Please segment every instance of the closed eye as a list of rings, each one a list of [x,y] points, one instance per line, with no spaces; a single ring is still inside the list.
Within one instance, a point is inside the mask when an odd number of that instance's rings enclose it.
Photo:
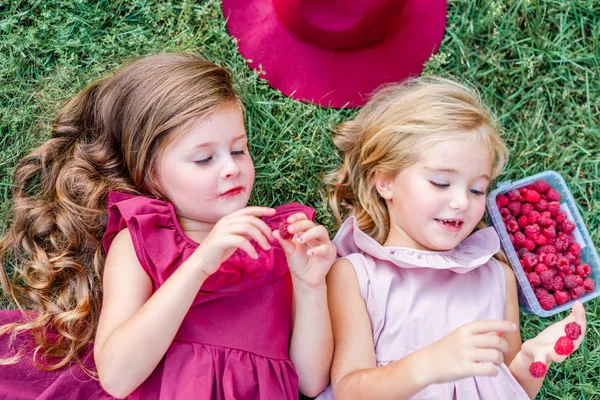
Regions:
[[[204,165],[210,162],[211,161],[213,157],[212,156],[201,160],[199,160],[196,161],[194,162],[200,165]]]
[[[433,181],[429,181],[431,184],[438,188],[446,188],[450,186],[449,184],[440,183]]]
[[[240,155],[246,154],[245,153],[245,151],[243,150],[239,151],[234,151],[230,153],[235,156]]]
[[[481,196],[487,194],[483,191],[480,191],[475,189],[471,189],[470,191],[477,196]]]

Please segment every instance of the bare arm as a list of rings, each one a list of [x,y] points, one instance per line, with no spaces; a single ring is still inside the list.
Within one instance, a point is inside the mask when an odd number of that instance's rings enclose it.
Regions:
[[[115,237],[106,260],[104,274],[104,295],[102,309],[94,347],[94,356],[101,384],[108,393],[118,398],[125,397],[141,384],[154,370],[171,344],[186,314],[205,279],[206,275],[199,266],[199,261],[193,255],[181,265],[175,273],[152,295],[152,282],[139,263],[135,253],[129,231],[125,229]]]
[[[293,286],[292,336],[290,343],[290,358],[297,371],[300,392],[310,397],[314,397],[322,391],[329,382],[331,362],[333,354],[333,340],[327,298],[327,289],[325,277],[335,259],[336,251],[324,226],[315,224],[303,212],[287,217],[288,232],[295,235],[294,240],[284,240],[277,230],[273,233],[285,251],[292,278]]]
[[[367,398],[386,399],[404,399],[420,391],[428,385],[427,380],[422,372],[426,370],[426,357],[420,357],[421,350],[392,364],[377,368],[372,336],[370,319],[359,290],[357,278],[351,263],[342,258],[334,264],[329,273],[327,279],[329,303],[334,337],[335,347],[331,377],[335,399],[363,399]]]
[[[290,357],[296,368],[299,379],[299,390],[308,397],[314,397],[324,389],[329,381],[330,368],[333,351],[333,343],[327,298],[327,289],[325,284],[315,288],[307,287],[297,280],[293,278],[294,291],[293,331],[290,344]]]

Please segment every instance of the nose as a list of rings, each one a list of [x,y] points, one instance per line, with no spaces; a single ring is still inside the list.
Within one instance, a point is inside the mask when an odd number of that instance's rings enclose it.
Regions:
[[[233,159],[234,158],[230,156],[225,160],[225,164],[224,167],[222,171],[222,176],[226,179],[234,178],[238,176],[240,174],[241,170],[237,162]]]
[[[449,203],[449,207],[452,209],[461,211],[467,209],[469,205],[468,191],[462,190],[463,189],[458,189],[452,192],[452,196]]]

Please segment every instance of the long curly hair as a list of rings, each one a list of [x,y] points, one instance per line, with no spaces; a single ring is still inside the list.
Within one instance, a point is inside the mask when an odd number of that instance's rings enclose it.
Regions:
[[[59,369],[74,361],[95,377],[95,372],[84,368],[80,353],[94,338],[102,300],[102,275],[105,256],[100,243],[107,223],[106,198],[110,190],[143,194],[162,199],[157,177],[159,158],[164,147],[174,138],[185,133],[193,122],[205,117],[224,104],[241,104],[233,87],[230,72],[197,55],[185,53],[167,53],[135,60],[81,91],[60,110],[51,128],[51,138],[23,158],[16,167],[12,196],[14,204],[12,220],[4,236],[0,240],[0,284],[10,303],[28,318],[0,327],[0,335],[9,335],[10,342],[23,333],[31,333],[35,341],[34,365],[43,370]],[[24,355],[20,353],[0,361],[0,365],[16,363]]]
[[[498,176],[506,163],[508,151],[499,134],[499,128],[492,113],[483,103],[475,90],[451,80],[438,77],[422,77],[411,79],[399,84],[389,85],[378,90],[354,119],[338,125],[333,139],[336,147],[343,152],[343,162],[340,168],[326,176],[326,181],[331,185],[328,193],[329,203],[338,224],[346,217],[355,215],[359,228],[383,245],[389,233],[389,216],[385,200],[377,193],[375,176],[378,172],[388,176],[395,176],[403,169],[418,161],[421,153],[432,145],[450,140],[462,139],[479,140],[486,144],[492,156],[493,164],[492,179]]]

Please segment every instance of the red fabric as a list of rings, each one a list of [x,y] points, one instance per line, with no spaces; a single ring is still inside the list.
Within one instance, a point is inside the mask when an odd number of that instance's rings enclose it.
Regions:
[[[298,399],[297,375],[288,355],[291,331],[292,283],[284,252],[275,242],[272,249],[267,252],[258,247],[259,259],[254,261],[240,251],[235,252],[203,285],[165,356],[153,373],[128,399],[152,400],[183,399]],[[136,253],[141,264],[152,280],[156,291],[198,245],[185,235],[180,226],[170,203],[128,194],[111,192],[108,201],[108,224],[103,243],[106,251],[118,232],[126,227],[130,231]],[[0,356],[7,357],[15,354],[17,350],[24,349],[26,356],[16,365],[0,366],[0,400],[108,400],[113,398],[101,389],[100,383],[87,377],[79,367],[74,365],[59,371],[45,372],[37,369],[31,364],[32,342],[24,335],[10,347],[6,336],[0,337]],[[294,203],[278,206],[276,215],[263,219],[274,230],[292,213],[303,212],[312,219],[315,213],[313,209]],[[0,310],[0,326],[24,318],[19,311]],[[85,366],[94,369],[91,343],[84,357]]]
[[[256,261],[239,249],[204,283],[166,355],[152,375],[129,398],[136,399],[206,398],[217,399],[298,399],[297,375],[288,355],[289,340],[291,333],[292,288],[291,279],[284,252],[275,242],[272,249],[266,252],[257,246],[259,257]],[[104,241],[105,248],[109,247],[114,236],[125,227],[129,229],[138,258],[154,284],[156,291],[199,245],[184,234],[177,220],[173,206],[169,203],[144,197],[112,192],[109,196],[109,219]],[[288,215],[303,211],[310,219],[314,217],[314,209],[293,203],[278,207],[276,215],[263,219],[274,230]]]
[[[410,76],[418,75],[431,54],[435,53],[443,37],[446,21],[446,0],[223,0],[223,10],[230,34],[239,40],[239,51],[253,69],[266,72],[261,77],[267,80],[270,85],[292,98],[331,107],[355,107],[364,105],[369,96],[380,84],[400,81]]]

